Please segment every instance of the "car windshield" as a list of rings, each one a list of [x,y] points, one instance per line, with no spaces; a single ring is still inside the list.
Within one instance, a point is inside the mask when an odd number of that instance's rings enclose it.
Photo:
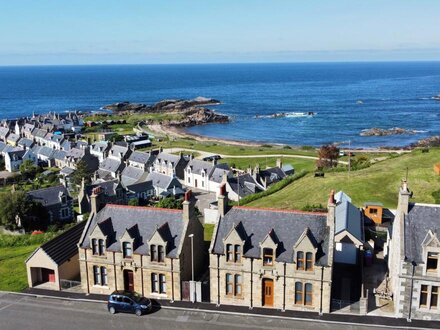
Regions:
[[[143,296],[138,293],[134,292],[129,295],[127,295],[137,303],[141,302],[143,298]]]

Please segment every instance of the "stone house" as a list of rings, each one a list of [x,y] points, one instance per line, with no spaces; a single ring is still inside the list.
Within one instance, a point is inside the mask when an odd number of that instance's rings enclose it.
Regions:
[[[115,290],[126,290],[135,291],[149,298],[176,300],[181,300],[182,281],[189,281],[192,276],[191,257],[193,252],[195,277],[199,277],[205,266],[204,255],[203,227],[197,218],[194,211],[194,201],[190,198],[192,194],[186,193],[182,210],[127,206],[108,204],[100,210],[95,202],[92,202],[92,213],[87,223],[79,245],[79,255],[82,286],[85,292],[89,293],[108,294]],[[191,240],[189,234],[193,234],[193,251],[191,247]],[[96,198],[95,193],[92,198]]]
[[[33,154],[30,150],[14,150],[16,151],[11,151],[6,153],[4,158],[6,171],[10,172],[14,172],[19,171],[20,165],[26,160],[30,160],[35,163],[36,160]]]
[[[213,192],[218,192],[221,184],[225,175],[228,176],[233,176],[229,168],[228,164],[217,164],[215,160],[211,162],[195,159],[191,159],[187,165],[184,172],[184,184],[190,187]]]
[[[169,153],[160,152],[157,156],[154,162],[152,167],[152,171],[164,174],[168,176],[176,176],[180,179],[184,179],[184,171],[186,166],[188,162],[186,158],[182,154],[178,155],[168,154]]]
[[[127,197],[126,191],[119,179],[115,179],[107,181],[96,181],[89,185],[85,185],[85,181],[83,178],[79,191],[78,195],[78,199],[79,213],[82,214],[89,212],[91,212],[92,193],[95,188],[98,188],[99,193],[97,198],[100,205],[104,205],[109,203],[116,204],[126,204],[128,200]]]
[[[97,157],[100,163],[103,162],[106,157],[107,157],[109,149],[111,148],[111,143],[107,141],[101,141],[93,143],[90,149],[90,153],[96,157]]]
[[[180,182],[175,176],[168,176],[168,175],[155,172],[148,173],[147,181],[151,182],[152,187],[153,187],[155,196],[160,197],[165,197],[174,196],[179,197],[183,195],[184,191]]]
[[[335,203],[333,194],[329,199],[328,213],[320,213],[239,207],[228,208],[228,200],[226,188],[222,184],[218,198],[219,220],[215,227],[210,248],[210,294],[211,302],[217,304],[235,305],[272,308],[283,310],[297,310],[330,313],[335,217]]]
[[[409,190],[407,182],[403,181],[399,191],[398,207],[391,231],[389,235],[387,244],[389,248],[388,264],[389,270],[389,285],[393,295],[396,317],[405,317],[409,320],[413,319],[440,320],[439,305],[440,271],[440,236],[440,205],[432,204],[409,203],[413,193]]]
[[[40,203],[47,211],[49,215],[50,222],[70,222],[74,219],[73,200],[64,186],[60,185],[61,186],[57,186],[46,188],[30,191],[27,194],[27,198],[31,199],[32,201]]]

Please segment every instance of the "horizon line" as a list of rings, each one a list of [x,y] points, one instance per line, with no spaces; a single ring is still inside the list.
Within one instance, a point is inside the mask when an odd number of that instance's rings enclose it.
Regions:
[[[362,63],[421,63],[419,62],[428,63],[433,63],[440,62],[440,59],[412,59],[404,60],[400,59],[396,60],[387,60],[321,60],[287,61],[266,61],[220,62],[184,62],[146,63],[87,63],[79,64],[81,63],[51,64],[0,64],[0,68],[25,67],[71,67],[78,66],[76,67],[85,66],[153,66],[192,65],[239,65],[248,64],[252,65],[261,64],[339,64]]]

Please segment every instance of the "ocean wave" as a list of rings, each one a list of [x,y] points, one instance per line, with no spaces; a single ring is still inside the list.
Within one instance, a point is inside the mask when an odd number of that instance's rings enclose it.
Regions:
[[[318,113],[314,112],[282,112],[280,113],[276,113],[268,115],[256,115],[255,118],[288,118],[307,117],[312,117],[316,115]]]

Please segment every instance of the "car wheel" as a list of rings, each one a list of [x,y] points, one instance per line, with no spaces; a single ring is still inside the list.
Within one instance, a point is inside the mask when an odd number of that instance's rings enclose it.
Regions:
[[[142,315],[142,311],[140,309],[136,309],[135,313],[137,316],[141,316]]]
[[[111,314],[115,314],[116,312],[115,308],[114,307],[110,307],[109,310],[109,311]]]

